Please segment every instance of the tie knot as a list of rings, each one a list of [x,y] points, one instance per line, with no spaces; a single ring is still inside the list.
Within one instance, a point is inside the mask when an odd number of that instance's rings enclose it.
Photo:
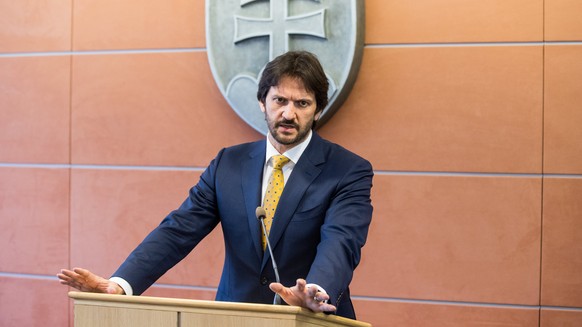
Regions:
[[[273,161],[273,165],[274,169],[276,169],[281,170],[284,165],[289,162],[290,159],[285,156],[281,155],[276,155],[272,157]]]

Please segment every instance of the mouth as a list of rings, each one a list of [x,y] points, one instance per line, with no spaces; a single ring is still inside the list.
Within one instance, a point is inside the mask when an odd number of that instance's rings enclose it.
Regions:
[[[290,132],[293,130],[298,130],[299,128],[296,123],[290,122],[279,122],[276,126],[276,127],[284,132]]]

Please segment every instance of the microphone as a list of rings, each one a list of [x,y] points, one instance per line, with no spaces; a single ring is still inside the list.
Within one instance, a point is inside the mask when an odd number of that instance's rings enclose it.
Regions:
[[[278,270],[272,250],[269,239],[264,221],[266,217],[266,210],[260,206],[256,208],[255,214],[257,218],[261,223],[262,230],[265,237],[267,243],[267,247],[271,257],[272,266],[274,271],[276,282],[280,284],[280,280]],[[273,303],[275,305],[281,305],[281,300],[280,296],[276,292]]]

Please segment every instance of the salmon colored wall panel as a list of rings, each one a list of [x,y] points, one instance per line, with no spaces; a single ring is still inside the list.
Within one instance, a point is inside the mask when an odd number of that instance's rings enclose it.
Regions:
[[[356,300],[355,305],[358,320],[369,322],[375,327],[432,327],[436,326],[461,327],[504,326],[538,327],[539,321],[539,310],[534,308],[504,307],[461,305],[433,303],[421,303],[390,301],[378,301]]]
[[[582,179],[544,178],[544,207],[542,261],[542,304],[554,306],[571,306],[582,307],[582,209]]]
[[[427,0],[413,1],[383,0],[366,0],[366,44],[399,43],[469,42],[541,41],[543,37],[543,0],[495,0],[473,1],[454,0],[444,1]]]
[[[53,163],[68,163],[69,159],[70,83],[70,57],[64,56],[52,57],[8,57],[0,58],[0,162]]]
[[[558,46],[550,45],[545,48],[545,66],[544,145],[544,172],[549,173],[582,174],[582,92],[582,45]]]
[[[577,327],[582,326],[582,310],[555,309],[550,309],[542,308],[540,318],[540,327]]]
[[[21,0],[17,1],[0,1],[0,11],[2,18],[0,21],[0,52],[22,52],[45,51],[66,51],[71,49],[71,22],[72,0],[66,0],[38,1],[33,0]]]
[[[375,175],[372,201],[375,212],[361,266],[357,269],[352,291],[356,295],[397,298],[534,305],[539,304],[541,208],[541,180],[536,178],[505,177],[388,175]]]
[[[52,275],[68,263],[68,248],[69,226],[68,219],[69,199],[69,170],[60,169],[7,168],[3,166],[0,170],[0,248],[4,249],[0,254],[0,271],[5,272],[36,274],[48,274]]]
[[[582,40],[582,20],[580,16],[582,12],[582,2],[575,0],[545,0],[545,40],[550,41],[569,41]]]
[[[72,159],[73,163],[94,164],[206,166],[222,147],[241,142],[253,140],[261,137],[231,110],[219,91],[212,77],[205,52],[188,53],[162,53],[123,55],[79,56],[74,58],[72,110]]]
[[[56,279],[35,279],[12,277],[0,276],[0,326],[67,326],[69,323],[69,316],[68,312],[69,304],[67,293],[69,289],[59,284]]]
[[[366,48],[358,81],[345,104],[321,130],[324,135],[371,160],[376,170],[502,172],[541,173],[542,127],[542,48],[535,46],[502,46],[494,47]]]
[[[184,48],[205,47],[205,21],[204,0],[141,1],[137,0],[120,1],[110,0],[99,1],[83,0],[75,0],[74,13],[73,19],[75,28],[73,46],[74,50],[123,49]]]
[[[129,254],[162,220],[169,212],[177,208],[188,195],[189,188],[199,181],[199,173],[188,171],[102,170],[73,169],[72,176],[71,225],[71,265],[88,268],[98,274],[109,277]],[[221,238],[221,230],[217,228],[183,261],[162,278],[159,283],[207,286],[216,286],[222,269],[224,248]]]

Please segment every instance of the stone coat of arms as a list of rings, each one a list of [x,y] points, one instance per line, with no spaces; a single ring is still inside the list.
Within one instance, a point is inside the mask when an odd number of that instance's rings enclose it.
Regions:
[[[328,77],[330,84],[329,103],[321,115],[318,126],[324,124],[341,105],[347,97],[356,79],[362,58],[364,31],[364,0],[206,0],[206,40],[209,61],[213,76],[223,95],[234,110],[242,119],[259,132],[266,134],[267,130],[263,114],[259,108],[256,96],[258,80],[265,65],[277,56],[291,50],[307,50],[317,55]]]

